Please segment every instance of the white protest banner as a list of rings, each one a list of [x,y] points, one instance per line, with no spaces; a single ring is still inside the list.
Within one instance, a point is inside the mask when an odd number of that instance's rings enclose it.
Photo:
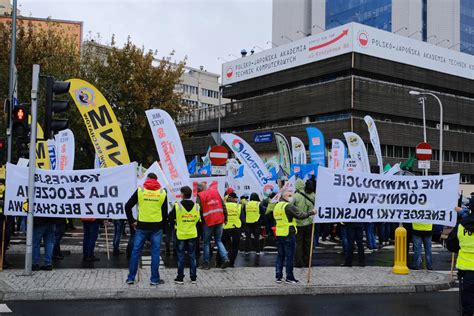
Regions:
[[[244,140],[240,137],[236,135],[229,133],[223,133],[221,136],[222,140],[231,148],[235,155],[253,174],[258,181],[262,186],[266,185],[271,177],[271,173],[270,173],[262,160],[252,147]]]
[[[375,122],[374,121],[371,116],[367,115],[364,117],[364,121],[366,122],[370,136],[370,139],[376,155],[377,161],[379,168],[379,173],[383,173],[383,162],[381,149],[379,136],[378,133]]]
[[[75,141],[73,132],[69,129],[61,131],[55,135],[56,148],[57,164],[57,170],[74,170],[75,146]]]
[[[399,172],[400,171],[401,171],[400,167],[400,163],[396,163],[395,165],[391,167],[388,171],[383,174],[388,175],[393,175]]]
[[[125,204],[136,189],[136,167],[134,163],[109,168],[85,170],[53,170],[37,169],[35,176],[35,193],[34,216],[44,217],[73,218],[101,218],[122,219],[126,218],[125,209]],[[6,215],[17,216],[26,216],[22,209],[23,202],[28,198],[28,168],[7,164],[7,172],[4,210]]]
[[[180,189],[181,187],[186,186],[192,187],[182,144],[180,137],[175,124],[173,120],[167,112],[159,109],[146,110],[146,115],[150,126],[160,159],[163,172],[166,178],[169,182],[171,192],[168,190],[168,200],[172,202],[181,196]]]
[[[356,159],[360,162],[361,166],[363,172],[370,172],[370,163],[368,157],[367,151],[364,143],[360,136],[355,133],[351,132],[345,132],[344,134],[346,141],[348,145],[348,150],[351,158]]]
[[[349,222],[364,222],[429,223],[450,226],[455,226],[457,217],[454,208],[457,204],[459,181],[459,174],[440,176],[388,176],[379,174],[338,172],[327,168],[318,167],[318,181],[315,204],[317,211],[314,221],[318,223]]]
[[[233,188],[238,196],[249,195],[252,193],[257,193],[262,198],[264,189],[258,182],[255,178],[248,170],[245,165],[238,163],[236,159],[229,159],[227,165],[227,174],[226,179],[227,187]]]
[[[351,159],[346,159],[344,162],[344,167],[343,169],[348,172],[363,172],[360,161],[359,160],[350,158]],[[338,171],[340,171],[339,169]]]
[[[153,173],[157,176],[157,180],[163,188],[167,188],[169,190],[167,187],[169,186],[169,183],[164,174],[158,162],[155,161],[143,174],[143,176],[139,177],[137,181],[137,187],[142,187],[147,178],[148,174]]]
[[[217,189],[220,195],[224,197],[225,189],[225,184],[226,178],[221,176],[218,176],[214,177],[205,177],[191,178],[192,184],[193,194],[193,198],[197,198],[197,187],[199,183],[203,183],[208,188]]]
[[[291,137],[292,157],[293,161],[291,162],[294,164],[305,164],[307,163],[306,150],[304,143],[299,138],[295,137]]]
[[[344,144],[341,140],[337,139],[332,139],[331,155],[330,158],[328,166],[330,169],[337,170],[342,170],[344,167],[344,161],[346,157],[346,149]]]

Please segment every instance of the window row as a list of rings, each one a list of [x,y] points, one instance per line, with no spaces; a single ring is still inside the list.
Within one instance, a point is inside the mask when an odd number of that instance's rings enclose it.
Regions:
[[[202,93],[202,96],[204,96],[212,98],[219,98],[219,92],[217,91],[212,90],[203,88],[201,89]]]

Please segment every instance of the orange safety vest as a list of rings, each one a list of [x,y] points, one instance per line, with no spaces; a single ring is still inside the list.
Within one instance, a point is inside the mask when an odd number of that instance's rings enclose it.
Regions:
[[[202,208],[203,217],[205,222],[207,226],[211,227],[219,224],[224,223],[224,216],[222,200],[218,191],[214,189],[208,189],[198,193],[198,194]]]

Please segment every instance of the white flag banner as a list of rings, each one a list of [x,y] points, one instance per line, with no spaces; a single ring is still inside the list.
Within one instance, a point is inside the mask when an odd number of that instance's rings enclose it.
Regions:
[[[371,142],[372,146],[373,146],[379,168],[379,173],[383,173],[383,161],[380,143],[380,141],[377,128],[375,123],[371,116],[367,115],[364,118],[364,120],[367,124]]]
[[[331,155],[330,158],[328,166],[330,169],[337,170],[343,170],[344,168],[344,163],[346,156],[346,149],[344,144],[341,140],[337,139],[332,139]]]
[[[54,170],[36,169],[35,180],[35,191],[34,216],[44,217],[73,218],[101,218],[122,219],[126,218],[125,209],[125,204],[136,189],[136,164],[132,163],[115,167],[101,169],[79,170]],[[17,216],[23,216],[27,214],[21,209],[23,204],[28,198],[28,168],[7,164],[7,172],[4,210],[6,215]]]
[[[252,173],[260,184],[264,186],[270,182],[271,174],[268,170],[263,161],[251,146],[244,140],[240,137],[236,135],[229,133],[223,133],[221,136],[222,140],[231,148],[235,155]]]
[[[368,157],[367,151],[364,143],[360,136],[355,133],[351,132],[344,132],[344,136],[348,145],[348,150],[351,158],[356,159],[360,162],[363,173],[364,172],[370,173],[370,163]]]
[[[157,176],[157,180],[163,188],[165,188],[169,190],[168,185],[169,187],[169,183],[164,174],[158,162],[155,161],[143,174],[143,176],[139,177],[137,181],[137,187],[143,187],[144,182],[145,182],[148,175],[148,174],[153,173]],[[169,195],[168,194],[168,199],[170,199]]]
[[[209,190],[209,188],[218,190],[219,194],[223,197],[225,193],[225,189],[226,177],[220,176],[215,176],[213,177],[203,177],[191,178],[192,184],[193,196],[194,200],[197,196],[197,187],[199,183],[203,183]]]
[[[385,175],[393,175],[400,171],[401,171],[400,164],[401,163],[396,163],[395,165],[390,168],[386,173],[385,171]]]
[[[291,137],[291,141],[292,153],[293,164],[306,164],[307,162],[306,153],[306,149],[304,144],[299,138],[295,137]]]
[[[316,194],[316,206],[317,212],[313,222],[323,223],[344,222],[360,222],[429,223],[450,226],[455,226],[457,217],[454,209],[457,204],[459,181],[459,174],[440,176],[390,176],[377,174],[340,172],[321,167],[318,167],[318,182]]]
[[[344,166],[343,170],[349,172],[363,172],[360,161],[356,159],[349,158],[344,160]]]
[[[226,180],[227,186],[233,189],[239,197],[244,195],[248,195],[248,196],[252,193],[257,193],[261,199],[262,198],[264,189],[258,182],[252,174],[250,173],[245,165],[241,165],[236,159],[229,159],[227,165],[227,173]]]
[[[162,169],[166,178],[169,182],[169,188],[172,192],[168,191],[168,201],[173,202],[181,196],[180,189],[181,187],[186,186],[192,187],[182,144],[180,137],[175,124],[173,120],[167,112],[159,109],[146,110],[146,115],[150,126],[160,159]]]
[[[57,164],[56,162],[57,167],[55,170],[74,170],[75,148],[75,140],[73,132],[69,129],[61,131],[55,135],[56,150]],[[51,154],[50,152],[50,159],[52,162]]]
[[[48,148],[48,153],[50,161],[50,170],[58,170],[57,158],[56,143],[54,140],[48,139],[46,143]]]

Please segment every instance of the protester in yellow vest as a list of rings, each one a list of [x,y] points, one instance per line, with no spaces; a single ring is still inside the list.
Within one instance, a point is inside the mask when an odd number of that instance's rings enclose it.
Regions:
[[[196,226],[200,220],[200,214],[199,205],[195,203],[191,200],[192,194],[192,188],[185,186],[180,189],[182,196],[182,200],[176,203],[169,215],[170,224],[176,229],[177,245],[178,274],[175,280],[174,280],[176,284],[184,284],[184,262],[185,252],[187,248],[190,263],[190,276],[192,284],[196,284],[196,253],[195,248],[197,243],[198,231]]]
[[[244,224],[246,238],[245,243],[245,254],[248,255],[249,253],[252,241],[251,237],[253,236],[253,247],[255,250],[257,255],[261,255],[260,242],[261,220],[261,216],[263,212],[261,205],[260,199],[257,193],[253,193],[250,195],[250,199],[245,206],[245,226]]]
[[[470,207],[470,214],[466,217],[462,219],[449,235],[447,241],[447,247],[449,251],[458,253],[456,263],[456,267],[458,270],[458,274],[461,302],[461,315],[474,315],[474,211],[474,200],[471,196]],[[457,206],[456,211],[459,213],[463,210]]]
[[[304,219],[315,214],[314,210],[306,212],[300,210],[293,205],[289,204],[293,194],[291,191],[283,191],[279,202],[275,206],[272,213],[276,223],[276,237],[278,253],[276,263],[276,283],[282,283],[283,273],[283,266],[286,260],[286,277],[285,282],[289,284],[294,284],[300,282],[295,279],[293,272],[293,264],[295,253],[297,228],[296,219]]]
[[[432,270],[432,229],[433,225],[424,223],[412,223],[412,237],[413,241],[414,257],[412,269],[415,270],[419,270],[421,266],[422,258],[421,251],[422,243],[424,248],[426,260],[426,267],[428,270]]]
[[[150,285],[156,285],[165,283],[160,278],[159,270],[161,241],[163,234],[163,228],[166,225],[168,212],[166,191],[162,189],[160,184],[157,180],[157,176],[153,173],[149,173],[143,187],[138,189],[127,202],[125,207],[127,218],[131,226],[135,227],[136,231],[135,233],[132,252],[129,265],[129,274],[126,283],[130,285],[134,283],[143,246],[146,240],[150,240],[151,244],[151,258],[152,256]],[[132,209],[138,203],[138,220],[133,217]]]
[[[237,256],[239,248],[242,224],[245,219],[244,215],[244,211],[242,211],[242,205],[238,203],[237,196],[235,192],[233,192],[228,195],[227,200],[225,204],[227,211],[227,222],[224,226],[224,230],[222,236],[222,241],[228,250],[228,246],[229,242],[231,245],[229,253],[230,267],[234,267],[235,260]],[[217,261],[217,265],[220,266],[220,256],[218,256]]]

